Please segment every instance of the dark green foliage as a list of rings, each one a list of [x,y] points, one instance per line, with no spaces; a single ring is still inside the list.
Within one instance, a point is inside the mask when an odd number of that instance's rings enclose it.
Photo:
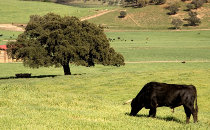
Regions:
[[[127,5],[132,4],[129,6],[136,7],[144,7],[150,4],[160,5],[166,3],[166,0],[125,0],[125,1]]]
[[[177,13],[179,10],[180,5],[177,3],[172,3],[172,4],[167,7],[167,8],[170,12],[167,14],[172,15],[173,15]]]
[[[148,4],[146,0],[137,0],[137,6],[140,7],[144,7]]]
[[[186,5],[187,9],[187,11],[189,11],[193,9],[195,9],[195,5],[190,3]]]
[[[173,19],[171,24],[174,25],[175,29],[181,28],[179,27],[183,25],[183,21],[182,20],[177,18],[178,19]]]
[[[68,16],[64,17],[51,13],[43,16],[35,15],[31,16],[28,24],[24,32],[20,35],[18,37],[16,42],[11,42],[7,45],[9,49],[8,50],[8,54],[13,58],[17,59],[21,59],[25,65],[34,68],[53,66],[57,67],[62,66],[66,75],[70,73],[69,63],[73,63],[77,65],[89,66],[93,66],[96,64],[108,65],[112,65],[117,66],[124,65],[124,59],[122,55],[115,52],[113,48],[110,47],[107,37],[104,33],[102,28],[98,27],[94,24],[90,23],[86,21],[81,21],[77,18]]]
[[[126,11],[120,11],[120,15],[119,18],[123,18],[127,15]]]
[[[187,19],[185,20],[187,20],[189,25],[192,26],[196,26],[200,24],[201,22],[200,18],[197,17],[197,12],[190,11],[189,14],[190,17]]]
[[[166,0],[150,0],[150,3],[155,3],[153,4],[160,5],[166,3]]]
[[[187,1],[191,1],[189,0],[180,0],[184,2]]]
[[[195,9],[202,7],[203,3],[204,5],[204,0],[193,0],[192,3],[193,5],[194,3]]]

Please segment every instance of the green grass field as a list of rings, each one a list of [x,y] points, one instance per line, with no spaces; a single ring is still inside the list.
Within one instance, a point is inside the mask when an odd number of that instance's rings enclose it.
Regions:
[[[82,17],[95,14],[98,12],[96,10],[112,9],[114,7],[102,6],[98,6],[87,8],[77,7],[62,5],[57,4],[53,3],[43,2],[30,1],[12,0],[1,0],[0,3],[0,15],[1,13],[0,19],[0,23],[26,23],[29,21],[30,15],[44,15],[50,12],[52,12],[63,16],[68,15],[73,16]]]
[[[115,67],[98,65],[89,68],[71,65],[72,76],[63,76],[63,72],[62,68],[46,68],[34,69],[26,68],[20,63],[0,64],[0,129],[198,129],[202,130],[206,129],[210,129],[210,98],[209,94],[210,90],[209,85],[210,71],[209,67],[210,63],[183,63],[152,63],[130,64],[120,67]],[[116,50],[124,55],[126,61],[173,60],[209,60],[209,35],[210,31],[175,32],[159,31],[145,32],[107,32],[107,37],[116,39],[119,37],[128,40],[123,42],[119,40],[110,43]],[[191,116],[191,124],[185,124],[185,115],[183,107],[179,107],[175,109],[175,113],[172,113],[170,108],[164,107],[157,109],[157,118],[147,118],[148,110],[144,109],[139,112],[137,117],[132,117],[128,116],[130,109],[130,105],[121,105],[126,101],[136,96],[145,83],[153,81],[182,84],[192,84],[197,87],[199,112],[198,115],[199,122],[194,124]],[[14,78],[16,73],[32,73],[32,78],[28,79],[18,79]],[[132,43],[130,40],[134,40]]]
[[[151,61],[155,60],[160,61],[164,60],[165,61],[186,60],[190,60],[194,61],[197,60],[201,61],[205,61],[210,59],[210,50],[209,52],[210,46],[209,41],[210,31],[191,31],[187,32],[181,31],[142,31],[138,32],[107,32],[107,37],[108,37],[116,40],[113,42],[111,42],[111,45],[124,55],[126,61]],[[120,37],[120,39],[117,38]]]
[[[7,43],[9,39],[10,40],[15,40],[19,34],[23,33],[21,32],[12,31],[0,30],[0,34],[4,36],[1,36],[0,39],[0,45],[3,45]]]
[[[191,31],[165,31],[173,25],[169,25],[173,16],[166,15],[167,11],[161,6],[148,6],[140,9],[132,8],[122,8],[118,7],[119,11],[112,12],[90,20],[89,21],[97,24],[101,24],[119,32],[106,32],[108,38],[116,39],[109,44],[118,52],[122,53],[125,58],[126,65],[121,67],[117,67],[97,65],[89,68],[80,66],[71,65],[72,76],[64,76],[62,68],[56,68],[52,67],[46,68],[32,69],[24,67],[22,63],[0,63],[0,130],[15,129],[99,129],[153,129],[157,130],[168,129],[193,129],[205,130],[210,129],[210,94],[209,96],[210,88],[210,62],[201,62],[204,61],[210,61],[210,31],[192,31],[198,29],[209,29],[210,25],[210,21],[209,12],[210,4],[205,4],[204,8],[196,10],[202,15],[202,25],[195,27],[183,27],[183,30],[191,29]],[[142,109],[135,118],[128,115],[130,111],[130,105],[121,105],[126,101],[135,97],[144,85],[151,81],[181,84],[192,84],[196,86],[198,94],[198,104],[199,110],[198,117],[199,123],[192,123],[192,116],[190,124],[185,124],[185,115],[183,107],[175,108],[175,113],[172,113],[170,108],[164,107],[157,109],[157,118],[148,118],[148,109]],[[113,9],[117,7],[98,6],[69,6],[52,3],[15,0],[0,0],[0,23],[27,23],[30,15],[34,14],[43,15],[50,12],[54,12],[63,16],[68,15],[82,17],[99,13],[95,10]],[[2,40],[14,40],[21,32],[8,31],[0,30],[0,34],[4,35],[0,38],[0,45],[7,42]],[[120,9],[127,10],[127,12],[138,24],[135,24],[130,18],[120,19],[118,17]],[[174,63],[128,63],[131,62],[138,62],[140,61],[187,61],[184,65],[180,62]],[[15,78],[16,73],[32,73],[32,78],[27,79]],[[179,16],[186,16],[183,4]],[[187,62],[189,61],[199,61],[197,62]]]

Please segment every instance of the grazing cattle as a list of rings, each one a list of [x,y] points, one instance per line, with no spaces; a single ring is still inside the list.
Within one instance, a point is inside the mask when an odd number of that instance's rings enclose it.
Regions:
[[[195,122],[197,122],[197,115],[198,111],[197,100],[197,94],[195,86],[191,85],[184,85],[170,84],[154,82],[149,82],[151,83],[147,83],[132,101],[131,104],[131,111],[130,116],[135,116],[143,107],[147,109],[151,109],[149,111],[149,117],[155,117],[156,115],[156,108],[164,106],[169,107],[173,109],[176,107],[183,105],[186,115],[186,123],[189,123],[189,120],[192,113],[194,121]],[[195,109],[194,107],[195,104]]]

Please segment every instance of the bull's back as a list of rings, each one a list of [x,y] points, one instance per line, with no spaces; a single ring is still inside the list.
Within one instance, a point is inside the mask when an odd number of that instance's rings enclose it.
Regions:
[[[147,99],[147,103],[150,100],[156,102],[158,106],[168,106],[173,108],[184,104],[186,99],[193,96],[194,97],[196,93],[196,89],[195,86],[191,85],[184,85],[170,84],[155,82],[151,82],[147,84],[146,84],[142,90],[144,89],[145,94]]]

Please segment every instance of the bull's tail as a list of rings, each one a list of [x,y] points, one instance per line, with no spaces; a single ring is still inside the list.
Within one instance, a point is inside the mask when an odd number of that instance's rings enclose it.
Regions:
[[[194,108],[195,110],[195,114],[193,114],[194,122],[194,123],[198,121],[198,111],[197,98],[197,93],[196,91],[195,99]]]
[[[195,103],[195,109],[196,113],[198,113],[198,109],[197,100],[197,93],[196,91]]]
[[[132,99],[129,100],[123,103],[123,105],[125,105],[132,102]]]

